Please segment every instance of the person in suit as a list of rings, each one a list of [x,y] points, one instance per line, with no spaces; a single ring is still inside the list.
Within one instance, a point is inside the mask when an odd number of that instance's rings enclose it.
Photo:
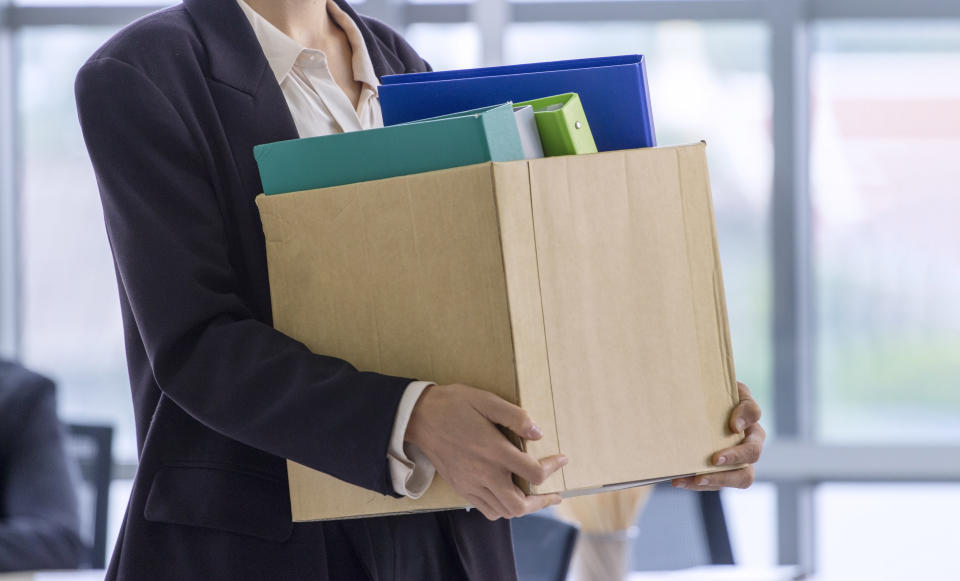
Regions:
[[[512,473],[539,483],[566,463],[558,456],[534,460],[519,452],[496,427],[501,425],[526,438],[540,438],[539,427],[521,408],[466,385],[437,386],[417,378],[391,377],[355,369],[349,362],[314,353],[272,328],[264,239],[254,197],[262,190],[252,150],[258,144],[382,125],[375,89],[383,75],[427,71],[431,67],[395,32],[377,20],[360,16],[343,0],[188,0],[133,23],[102,46],[81,69],[75,82],[80,122],[97,178],[117,274],[137,426],[139,467],[107,579],[511,580],[516,578],[508,519],[560,502],[556,495],[526,497],[512,482]],[[284,457],[384,495],[417,497],[437,472],[478,509],[317,523],[291,523]]]
[[[73,569],[79,566],[83,553],[83,545],[80,538],[78,506],[64,446],[62,427],[57,417],[55,387],[52,381],[10,361],[0,360],[0,572],[51,569]]]

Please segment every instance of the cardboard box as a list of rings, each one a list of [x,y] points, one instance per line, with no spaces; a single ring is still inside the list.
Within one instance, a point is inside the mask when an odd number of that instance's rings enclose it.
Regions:
[[[564,452],[571,462],[541,486],[525,486],[531,494],[558,492],[570,494],[718,470],[708,462],[712,453],[738,441],[726,426],[737,395],[704,145],[694,145],[482,164],[332,188],[257,198],[265,233],[275,326],[316,352],[341,357],[363,370],[448,383],[464,383],[493,392],[528,409],[545,433],[543,440],[523,442],[526,451],[537,458]],[[299,521],[463,507],[467,505],[440,477],[420,500],[387,498],[290,462],[289,479],[294,520]]]

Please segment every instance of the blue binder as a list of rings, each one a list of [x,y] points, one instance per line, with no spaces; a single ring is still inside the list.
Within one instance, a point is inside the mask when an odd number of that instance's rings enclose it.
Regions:
[[[590,124],[598,150],[605,151],[656,146],[656,141],[645,69],[645,60],[642,54],[472,69],[385,76],[379,89],[380,101],[385,125],[392,125],[510,101],[519,102],[569,92],[578,93]]]

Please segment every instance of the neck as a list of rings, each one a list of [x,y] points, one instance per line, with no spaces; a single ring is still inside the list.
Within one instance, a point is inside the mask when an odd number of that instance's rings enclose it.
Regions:
[[[282,32],[292,38],[304,47],[313,49],[324,50],[333,38],[332,29],[334,25],[327,12],[326,6],[328,0],[244,0],[250,7]]]

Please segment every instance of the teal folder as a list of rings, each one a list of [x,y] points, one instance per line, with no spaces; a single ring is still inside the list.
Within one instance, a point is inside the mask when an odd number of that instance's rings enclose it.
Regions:
[[[406,175],[491,161],[511,161],[525,158],[511,103],[489,109],[376,129],[270,143],[254,147],[254,156],[259,167],[264,193],[270,195],[321,188]]]
[[[538,126],[533,111],[533,107],[528,104],[521,106],[514,104],[513,108],[525,160],[544,157],[544,153],[540,138]],[[481,114],[503,106],[503,104],[499,104],[456,113],[429,118],[421,121],[435,121],[469,115]]]

